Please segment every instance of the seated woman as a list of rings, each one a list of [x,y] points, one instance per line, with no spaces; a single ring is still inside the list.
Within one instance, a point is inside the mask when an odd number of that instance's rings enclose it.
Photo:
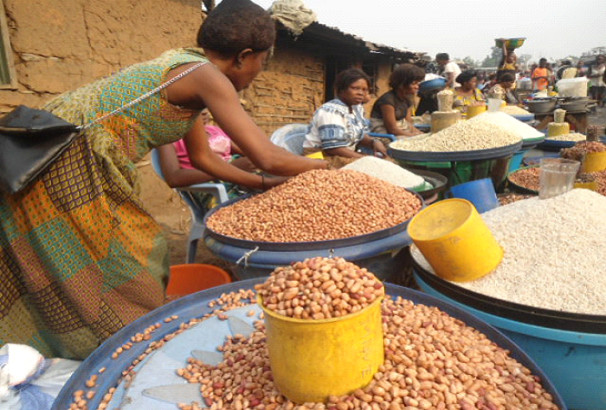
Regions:
[[[485,100],[481,91],[477,87],[477,75],[475,71],[471,70],[467,70],[458,75],[455,81],[462,85],[455,89],[454,102],[453,107],[461,112],[465,117],[468,106],[477,105],[485,104]]]
[[[222,182],[230,199],[240,196],[247,192],[242,188],[257,189],[261,179],[261,186],[263,190],[274,186],[284,181],[284,178],[262,176],[254,173],[257,169],[249,159],[241,156],[242,152],[239,148],[220,127],[209,125],[210,113],[205,108],[200,115],[205,125],[204,129],[207,135],[210,149],[225,161],[233,174],[242,178],[242,182],[238,184]],[[215,176],[197,169],[192,165],[185,142],[182,138],[171,144],[164,145],[157,148],[159,155],[161,169],[166,183],[173,188],[208,182],[218,180]],[[191,196],[207,211],[217,205],[212,195],[201,192],[190,192]],[[241,172],[250,173],[248,177]]]
[[[357,158],[365,155],[356,151],[359,146],[364,146],[371,149],[375,154],[379,153],[383,156],[387,156],[386,148],[383,143],[367,135],[369,131],[368,122],[364,115],[363,103],[368,97],[368,91],[370,87],[370,78],[362,70],[355,68],[349,68],[339,73],[335,80],[337,98],[323,104],[314,114],[303,144],[305,154],[321,151],[326,155]]]
[[[513,91],[513,86],[515,82],[515,76],[510,73],[505,73],[501,75],[501,76],[497,84],[488,90],[487,95],[490,99],[491,96],[498,96],[505,101],[508,105],[515,105],[519,103]]]
[[[371,113],[371,131],[377,133],[386,133],[398,136],[411,136],[423,133],[413,126],[412,120],[414,99],[418,92],[420,82],[425,79],[425,73],[423,69],[417,66],[410,64],[402,64],[394,70],[390,76],[389,83],[391,90],[381,96],[374,104]]]

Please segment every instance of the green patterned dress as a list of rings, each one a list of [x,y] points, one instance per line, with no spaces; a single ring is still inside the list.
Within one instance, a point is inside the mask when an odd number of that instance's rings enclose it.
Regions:
[[[200,110],[185,109],[169,104],[162,92],[89,128],[40,176],[29,187],[14,195],[0,195],[0,345],[10,342],[28,344],[48,357],[85,358],[103,341],[128,323],[163,304],[168,272],[168,247],[161,228],[139,204],[136,165],[152,148],[181,139],[191,127]],[[68,121],[79,125],[86,124],[148,92],[162,83],[170,70],[182,64],[207,61],[200,49],[170,50],[154,60],[131,66],[115,74],[58,97],[44,107]]]

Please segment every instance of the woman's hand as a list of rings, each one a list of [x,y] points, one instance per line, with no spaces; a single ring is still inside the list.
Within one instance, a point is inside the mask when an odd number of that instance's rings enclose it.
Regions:
[[[372,139],[372,145],[373,153],[376,155],[378,152],[380,155],[380,157],[384,158],[388,157],[387,149],[383,142],[377,139],[373,138]]]
[[[267,190],[274,187],[279,185],[287,181],[291,177],[269,176],[263,176],[263,190]]]

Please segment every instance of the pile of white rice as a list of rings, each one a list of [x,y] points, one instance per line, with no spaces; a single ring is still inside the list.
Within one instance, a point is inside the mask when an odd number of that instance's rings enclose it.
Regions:
[[[409,188],[407,189],[418,187],[424,184],[424,178],[409,171],[389,161],[371,156],[365,156],[341,168],[361,172],[400,187]]]

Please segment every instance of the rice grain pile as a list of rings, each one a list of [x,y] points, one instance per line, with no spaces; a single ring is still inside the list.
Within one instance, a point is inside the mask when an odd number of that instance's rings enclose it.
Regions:
[[[313,170],[301,174],[266,192],[221,208],[207,219],[207,227],[214,232],[227,236],[240,239],[265,242],[302,242],[328,240],[353,237],[393,227],[409,219],[421,209],[421,200],[414,194],[392,184],[356,171],[348,170]]]
[[[418,187],[424,183],[424,179],[420,176],[413,173],[391,162],[372,156],[365,156],[341,168],[357,171],[385,181],[400,187],[409,188]]]
[[[532,139],[544,137],[544,134],[533,127],[503,112],[486,112],[477,116],[476,116],[469,120],[471,122],[482,122],[505,129],[523,139]]]
[[[527,115],[531,114],[530,112],[520,107],[513,105],[506,105],[499,110],[509,115]]]
[[[606,198],[592,191],[583,189],[574,189],[567,193],[553,198],[541,200],[536,197],[517,202],[488,211],[482,217],[505,252],[503,260],[495,271],[475,281],[456,284],[462,287],[498,299],[535,307],[567,312],[598,315],[606,315],[606,270],[602,250],[606,248]],[[432,269],[415,247],[412,255],[426,268]]]
[[[576,142],[581,141],[585,141],[587,137],[583,134],[579,133],[573,133],[575,132],[571,133],[554,136],[550,136],[547,138],[548,140],[561,141],[572,141]]]
[[[434,134],[417,137],[411,137],[393,142],[389,145],[394,149],[413,152],[452,152],[481,150],[499,148],[512,145],[521,141],[521,137],[508,129],[488,123],[472,120],[458,122]]]

